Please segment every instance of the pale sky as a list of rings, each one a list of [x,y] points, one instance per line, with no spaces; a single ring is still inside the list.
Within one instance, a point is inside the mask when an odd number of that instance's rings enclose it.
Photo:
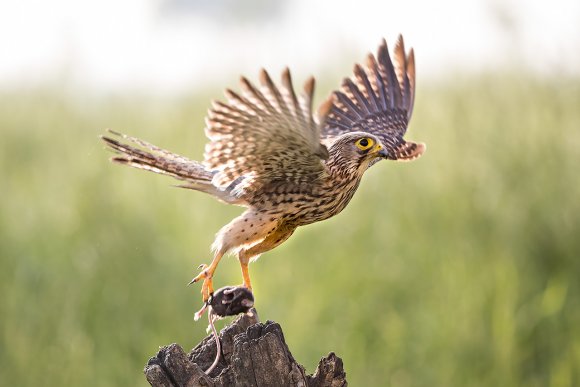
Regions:
[[[156,92],[177,92],[215,84],[239,74],[255,76],[261,66],[277,73],[286,65],[302,76],[330,73],[345,76],[349,75],[353,62],[362,60],[366,52],[375,50],[382,36],[392,45],[399,33],[403,33],[407,44],[416,50],[419,77],[451,77],[455,74],[515,68],[545,76],[562,74],[580,76],[580,0],[531,1],[519,0],[489,0],[335,1],[290,0],[283,2],[251,0],[252,8],[244,9],[234,0],[108,0],[90,1],[68,0],[3,0],[0,5],[0,89],[47,83],[61,83],[78,88],[99,91],[138,90]]]

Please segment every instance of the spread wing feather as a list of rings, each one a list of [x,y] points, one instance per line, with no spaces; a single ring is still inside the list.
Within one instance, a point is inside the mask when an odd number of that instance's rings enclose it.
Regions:
[[[356,131],[361,131],[371,133],[379,137],[385,146],[391,149],[391,157],[395,159],[408,159],[420,156],[425,149],[424,145],[405,141],[403,137],[406,132],[413,108],[415,88],[415,65],[413,49],[406,53],[402,36],[399,36],[393,52],[394,63],[390,56],[385,39],[380,45],[376,56],[369,54],[367,58],[365,67],[358,64],[354,65],[353,76],[344,80],[339,91],[335,91],[329,100],[333,102],[322,128],[322,138],[328,143],[341,134]]]
[[[282,75],[282,87],[277,87],[266,71],[262,70],[260,74],[260,85],[256,86],[245,78],[241,78],[241,94],[226,89],[227,102],[214,102],[206,120],[206,134],[210,141],[206,146],[204,163],[207,168],[215,172],[212,183],[217,187],[232,189],[235,194],[240,195],[258,190],[265,185],[278,180],[284,180],[290,183],[297,183],[311,179],[323,173],[324,167],[321,161],[326,155],[326,149],[320,142],[320,126],[315,120],[312,113],[312,98],[314,90],[314,78],[309,79],[305,84],[303,93],[299,96],[295,94],[289,70],[287,68]]]

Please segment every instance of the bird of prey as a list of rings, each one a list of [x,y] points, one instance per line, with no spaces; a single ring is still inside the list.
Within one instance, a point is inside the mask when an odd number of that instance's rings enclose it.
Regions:
[[[381,159],[407,161],[420,157],[426,149],[424,144],[403,139],[412,113],[415,93],[415,63],[413,50],[406,51],[400,35],[394,47],[392,61],[385,40],[380,44],[376,56],[368,53],[365,66],[355,64],[352,78],[345,78],[339,90],[334,92],[320,107],[316,113],[311,109],[315,82],[313,78],[307,80],[300,96],[295,93],[289,70],[282,71],[281,84],[276,85],[265,70],[261,71],[257,86],[242,76],[240,93],[226,89],[226,102],[215,101],[207,114],[205,132],[209,139],[202,162],[198,162],[157,147],[139,139],[111,131],[112,137],[103,136],[104,143],[120,154],[112,158],[113,162],[172,176],[182,181],[182,187],[207,193],[226,203],[242,206],[247,210],[218,231],[212,247],[215,254],[210,264],[200,266],[201,271],[191,282],[203,281],[201,293],[205,305],[213,292],[212,278],[221,258],[228,252],[234,252],[240,262],[244,286],[251,289],[248,264],[261,254],[274,248],[286,241],[298,227],[329,218],[341,212],[348,204],[358,187],[364,172]]]

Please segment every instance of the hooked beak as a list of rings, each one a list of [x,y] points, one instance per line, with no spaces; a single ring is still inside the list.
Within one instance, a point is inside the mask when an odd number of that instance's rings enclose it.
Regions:
[[[373,149],[373,153],[377,155],[377,157],[388,159],[390,158],[388,151],[386,150],[382,144],[376,144],[374,148]]]

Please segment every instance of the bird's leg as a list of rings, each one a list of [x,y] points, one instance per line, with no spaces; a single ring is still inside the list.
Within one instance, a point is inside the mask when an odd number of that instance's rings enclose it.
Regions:
[[[240,254],[240,265],[242,269],[242,277],[244,280],[243,286],[248,289],[252,290],[252,283],[250,280],[250,270],[248,266],[250,262],[250,258],[244,259],[246,258],[242,259],[241,256],[243,254]]]
[[[251,282],[249,274],[249,261],[245,262],[240,261],[241,268],[243,280],[243,286],[250,290],[252,290]]]
[[[191,280],[189,284],[195,283],[203,279],[202,289],[201,290],[203,302],[206,303],[214,291],[212,278],[220,260],[224,254],[221,250],[214,257],[212,261],[209,266],[205,265],[205,264],[201,266],[201,272],[195,277]]]
[[[249,263],[251,259],[259,256],[259,255],[276,247],[285,241],[291,236],[295,229],[296,228],[279,227],[275,231],[268,235],[265,239],[248,249],[239,250],[238,257],[240,263],[243,280],[243,286],[251,290],[252,290],[251,282],[249,272]]]

